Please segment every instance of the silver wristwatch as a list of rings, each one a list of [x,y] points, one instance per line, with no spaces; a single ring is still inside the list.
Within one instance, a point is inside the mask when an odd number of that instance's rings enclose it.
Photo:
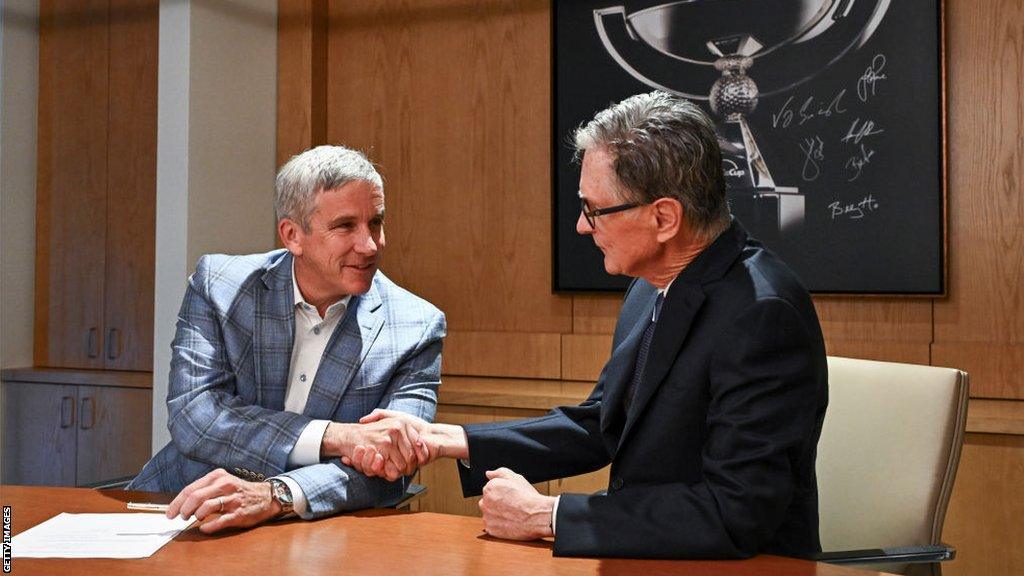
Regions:
[[[276,478],[272,478],[265,481],[271,485],[271,493],[274,500],[278,502],[282,509],[282,515],[286,515],[293,512],[293,499],[289,486],[283,481]]]

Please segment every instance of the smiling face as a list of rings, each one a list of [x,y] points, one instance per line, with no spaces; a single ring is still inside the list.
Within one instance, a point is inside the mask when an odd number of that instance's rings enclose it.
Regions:
[[[657,228],[651,212],[651,205],[642,205],[632,209],[600,216],[595,219],[595,228],[591,227],[581,212],[576,224],[578,234],[590,235],[604,255],[604,267],[609,274],[643,277],[659,250],[656,234]],[[625,202],[616,192],[617,177],[615,173],[613,156],[601,148],[586,150],[583,158],[579,188],[581,196],[592,210],[621,204]]]
[[[355,295],[367,292],[378,267],[385,240],[383,227],[384,215],[384,197],[382,191],[366,181],[356,180],[347,183],[338,188],[317,193],[314,210],[309,219],[309,231],[303,230],[299,224],[287,218],[279,222],[279,231],[285,245],[294,256],[296,281],[306,301],[319,308],[325,307],[347,295]]]

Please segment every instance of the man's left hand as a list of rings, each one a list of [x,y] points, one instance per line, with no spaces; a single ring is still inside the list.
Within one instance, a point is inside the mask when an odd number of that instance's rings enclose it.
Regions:
[[[483,497],[478,504],[483,514],[485,531],[490,535],[501,538],[516,540],[532,540],[552,536],[552,515],[556,498],[542,495],[522,476],[506,468],[499,469],[485,472],[489,480],[483,490]]]
[[[183,519],[194,515],[201,522],[199,530],[208,534],[227,528],[245,528],[257,525],[281,514],[281,506],[272,496],[271,484],[264,482],[249,482],[236,477],[220,468],[211,472],[187,486],[176,496],[169,506],[166,514],[169,519],[180,514]]]

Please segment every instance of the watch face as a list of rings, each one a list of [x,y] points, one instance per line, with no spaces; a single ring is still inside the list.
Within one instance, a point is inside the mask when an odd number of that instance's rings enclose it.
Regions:
[[[274,498],[283,506],[291,506],[293,502],[292,496],[287,484],[282,481],[276,479],[271,481]]]

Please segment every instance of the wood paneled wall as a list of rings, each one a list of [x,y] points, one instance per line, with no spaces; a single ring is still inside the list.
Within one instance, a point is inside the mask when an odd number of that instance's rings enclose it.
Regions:
[[[324,0],[281,0],[278,158],[282,160],[308,146],[328,141],[365,149],[384,174],[389,210],[384,270],[397,281],[434,302],[447,313],[451,335],[446,345],[444,372],[455,375],[595,380],[607,354],[620,298],[614,295],[562,295],[551,293],[551,14],[549,0],[454,0],[331,2]],[[947,0],[949,297],[932,299],[816,297],[829,354],[958,367],[971,372],[974,397],[1024,399],[1024,225],[1021,178],[1024,170],[1024,58],[1022,54],[1024,11],[1017,0],[986,0],[982,6],[966,0]]]
[[[948,112],[950,168],[949,172],[950,298],[935,303],[933,363],[954,366],[972,373],[972,394],[979,397],[1024,399],[1024,205],[1024,4],[1018,0],[948,1]]]
[[[944,576],[979,576],[1024,574],[1024,498],[1020,498],[1020,487],[1024,485],[1024,435],[982,434],[968,434],[965,440],[954,491],[947,513],[942,539],[957,548],[957,558],[943,567]]]

